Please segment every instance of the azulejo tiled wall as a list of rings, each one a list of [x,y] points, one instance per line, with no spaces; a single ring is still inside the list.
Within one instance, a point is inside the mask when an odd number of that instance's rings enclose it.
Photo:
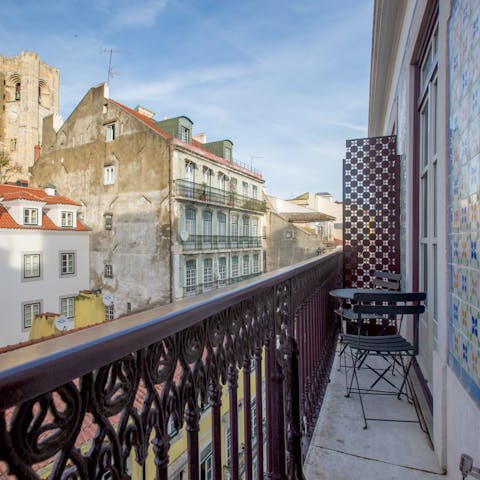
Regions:
[[[449,197],[450,288],[449,361],[462,383],[476,401],[480,405],[480,341],[479,332],[480,310],[480,224],[479,216],[480,186],[480,79],[479,75],[480,43],[480,2],[476,0],[455,0],[452,5],[452,12],[449,24],[449,111],[449,145],[450,149],[449,170]]]

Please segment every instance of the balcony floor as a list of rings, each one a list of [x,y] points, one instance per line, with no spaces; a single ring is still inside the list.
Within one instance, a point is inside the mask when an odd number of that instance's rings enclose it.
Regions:
[[[408,423],[373,421],[368,421],[368,429],[364,430],[359,399],[357,394],[352,394],[350,398],[345,398],[345,377],[344,368],[338,370],[338,356],[337,354],[321,412],[304,466],[304,473],[307,480],[327,479],[332,480],[360,480],[364,479],[419,480],[448,479],[439,466],[427,435],[422,432],[418,423]],[[414,407],[404,399],[398,400],[395,396],[363,395],[367,416],[416,419]],[[363,368],[360,377],[360,385],[367,385],[361,381],[375,376]]]

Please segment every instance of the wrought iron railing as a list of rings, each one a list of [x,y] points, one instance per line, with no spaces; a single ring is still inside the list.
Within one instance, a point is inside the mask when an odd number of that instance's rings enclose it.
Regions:
[[[235,192],[220,189],[206,185],[193,182],[181,179],[175,179],[175,188],[176,196],[191,200],[198,200],[214,204],[225,205],[234,208],[264,212],[266,211],[266,203],[265,201],[241,195]]]
[[[184,237],[185,239],[180,238],[185,250],[199,250],[222,249],[262,248],[262,237],[247,236],[213,235],[189,235]]]
[[[255,359],[257,478],[293,479],[302,478],[302,445],[308,445],[328,379],[336,341],[336,326],[329,290],[337,286],[341,275],[341,253],[335,252],[213,293],[135,314],[5,353],[0,356],[0,467],[6,467],[11,475],[23,480],[40,478],[38,469],[47,465],[51,479],[128,479],[127,465],[132,454],[138,464],[145,464],[148,452],[155,457],[156,479],[167,480],[170,447],[169,422],[178,430],[184,426],[188,444],[188,479],[199,479],[199,422],[201,406],[209,401],[212,423],[213,479],[222,479],[221,436],[221,402],[229,402],[230,432],[230,479],[239,480],[239,435],[237,385],[240,374],[244,379],[243,414],[245,479],[252,480],[252,432],[250,379],[251,363]],[[262,429],[263,378],[265,382],[266,436]],[[86,428],[90,434],[89,446],[82,445]],[[221,396],[225,385],[229,395]]]

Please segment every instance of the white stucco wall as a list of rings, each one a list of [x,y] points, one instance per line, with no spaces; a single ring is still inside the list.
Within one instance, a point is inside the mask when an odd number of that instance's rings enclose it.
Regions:
[[[80,290],[89,288],[89,234],[85,232],[67,232],[31,230],[9,230],[1,229],[0,234],[0,280],[1,304],[2,312],[0,318],[0,347],[28,340],[29,330],[23,328],[23,302],[36,301],[42,301],[42,312],[60,313],[60,297],[77,295]],[[41,270],[39,279],[23,279],[23,257],[24,253],[41,253]],[[71,276],[60,277],[60,252],[76,252],[76,273]]]

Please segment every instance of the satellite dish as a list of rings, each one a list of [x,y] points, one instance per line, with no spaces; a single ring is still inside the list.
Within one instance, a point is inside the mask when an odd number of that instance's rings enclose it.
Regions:
[[[68,329],[68,323],[67,325],[68,319],[64,316],[60,316],[56,319],[55,324],[56,330],[63,331]]]
[[[181,240],[183,241],[187,241],[189,238],[189,233],[186,231],[181,231],[180,236]]]
[[[104,305],[107,306],[111,306],[113,303],[113,295],[109,293],[105,293],[104,295],[103,293],[103,298],[102,300]]]

